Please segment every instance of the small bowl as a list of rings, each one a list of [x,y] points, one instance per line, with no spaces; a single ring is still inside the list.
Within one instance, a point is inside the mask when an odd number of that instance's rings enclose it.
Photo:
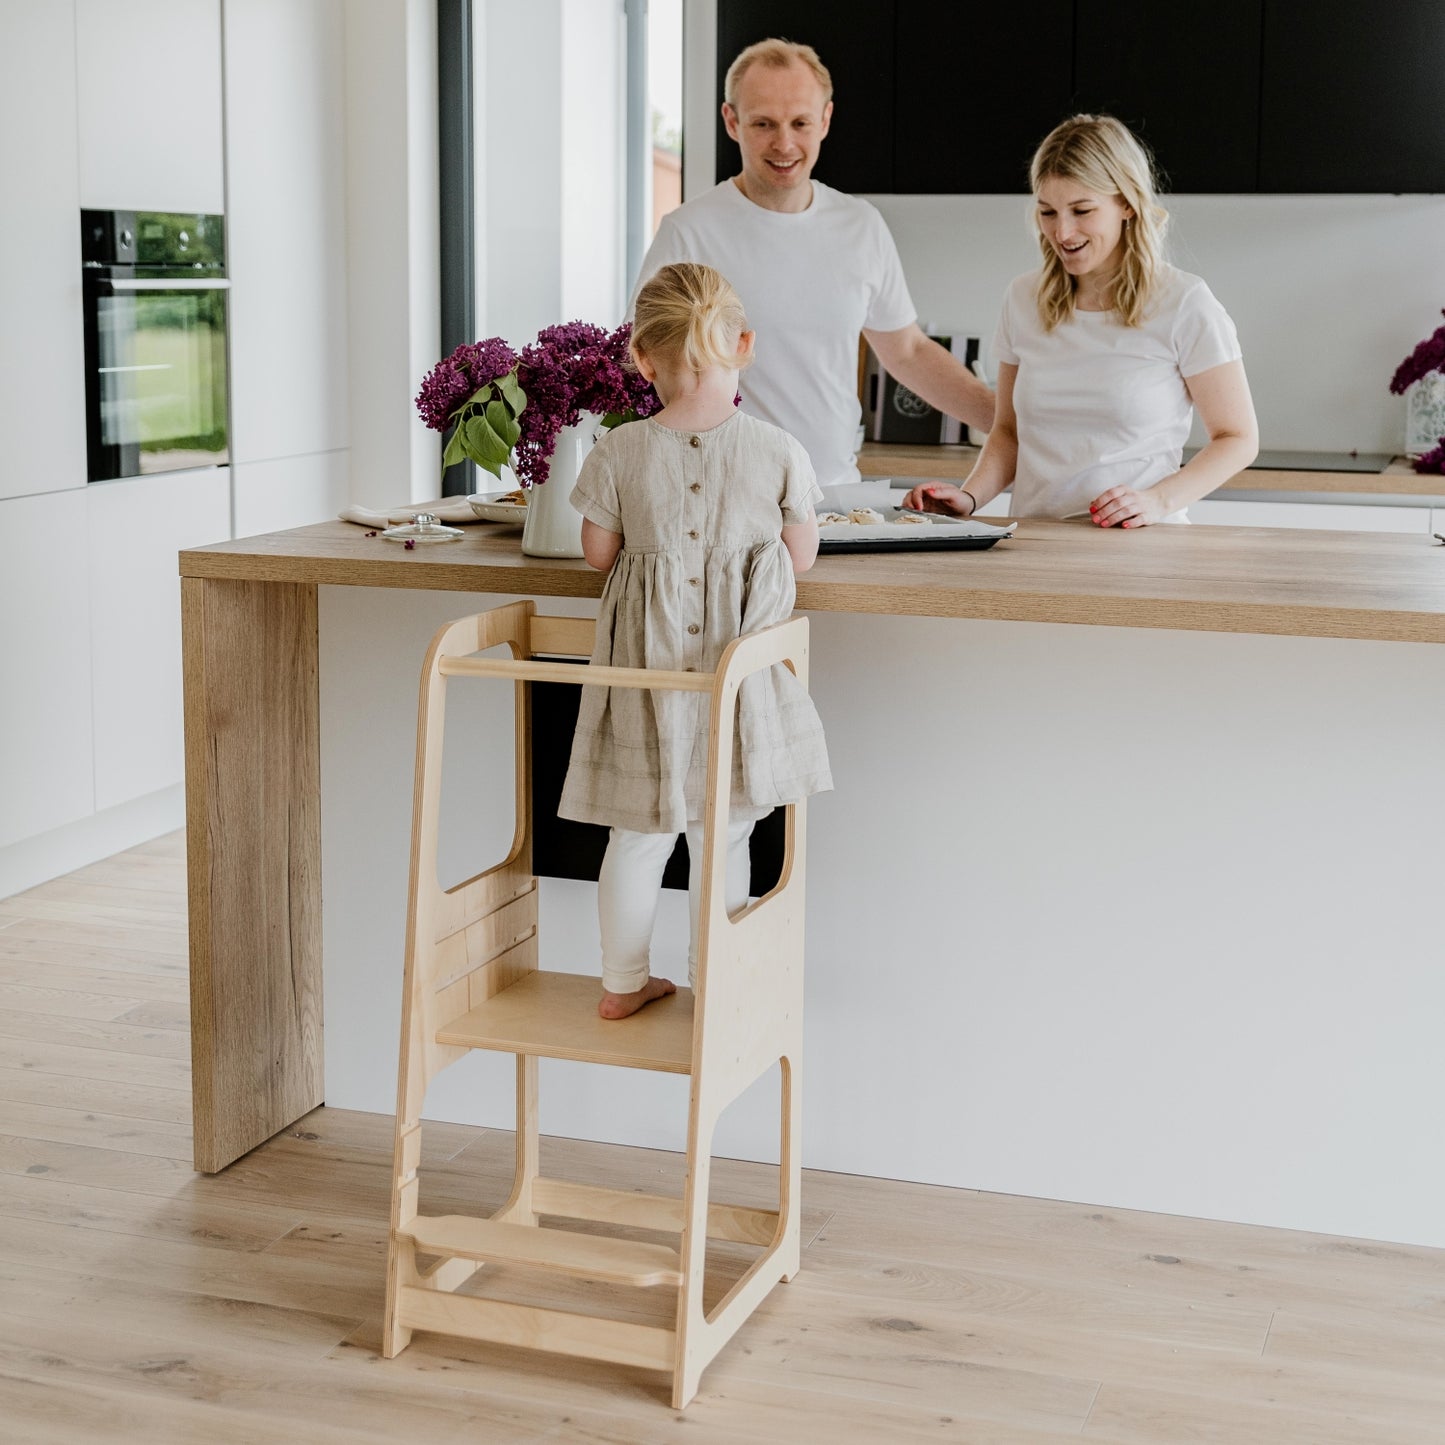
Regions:
[[[500,492],[484,494],[469,494],[466,499],[475,515],[485,521],[504,524],[521,525],[525,520],[527,504],[499,500],[511,494]]]

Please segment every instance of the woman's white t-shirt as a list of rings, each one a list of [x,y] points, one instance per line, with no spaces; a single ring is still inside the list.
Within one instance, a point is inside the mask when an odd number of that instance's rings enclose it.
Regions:
[[[1037,307],[1038,271],[1016,278],[1007,290],[993,349],[996,362],[1018,366],[1013,398],[1017,418],[1018,450],[1011,515],[1062,518],[1087,513],[1091,501],[1113,486],[1144,490],[1179,470],[1193,412],[1184,379],[1242,357],[1232,319],[1199,277],[1166,266],[1149,314],[1138,327],[1124,327],[1113,312],[1075,311],[1072,319],[1046,332]],[[1187,521],[1182,510],[1164,520]]]

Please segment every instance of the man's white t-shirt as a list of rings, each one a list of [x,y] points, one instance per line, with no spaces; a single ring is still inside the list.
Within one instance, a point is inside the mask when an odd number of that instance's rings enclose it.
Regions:
[[[664,216],[640,272],[638,288],[664,265],[690,260],[719,270],[737,290],[756,335],[755,361],[741,373],[742,409],[793,434],[806,448],[822,486],[857,480],[856,435],[861,416],[858,394],[858,344],[861,330],[893,331],[917,319],[894,243],[881,214],[870,204],[813,180],[811,206],[798,213],[775,212],[754,204],[729,180]]]
[[[1091,501],[1113,486],[1146,489],[1179,470],[1193,412],[1184,379],[1242,357],[1232,319],[1199,277],[1166,266],[1150,313],[1138,327],[1122,326],[1114,312],[1075,311],[1072,319],[1047,332],[1037,307],[1038,271],[1016,278],[1007,290],[993,349],[996,362],[1018,366],[1013,399],[1017,417],[1018,456],[1010,515],[1060,518],[1087,513]],[[1164,520],[1188,521],[1182,510]]]

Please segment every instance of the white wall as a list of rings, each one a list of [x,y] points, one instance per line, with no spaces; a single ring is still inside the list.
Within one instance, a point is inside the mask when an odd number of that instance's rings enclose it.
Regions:
[[[532,340],[541,327],[576,319],[610,327],[621,323],[625,306],[623,240],[625,193],[625,27],[622,0],[534,0],[522,5],[497,1],[480,10],[477,37],[477,103],[479,279],[478,333],[501,335],[517,348]]]
[[[1437,325],[1445,296],[1445,196],[1357,196],[1177,196],[1167,200],[1172,214],[1171,251],[1175,263],[1204,277],[1238,325],[1265,447],[1319,450],[1403,450],[1404,402],[1388,393],[1388,382],[1400,360]],[[1013,276],[1037,264],[1024,197],[932,197],[872,196],[894,233],[920,317],[944,330],[959,326],[990,340],[1003,290]],[[818,175],[826,181],[826,141]]]
[[[623,287],[626,183],[625,130],[626,57],[624,9],[619,0],[563,0],[561,189],[562,195],[562,276],[560,320],[581,319],[611,328],[621,323],[625,307]]]
[[[345,8],[347,312],[352,500],[371,507],[436,497],[440,487],[440,444],[416,414],[413,399],[425,373],[439,357],[439,301],[436,34],[435,6],[427,0],[348,0]],[[517,143],[527,145],[524,128]]]
[[[26,0],[0,0],[0,184],[5,220],[0,233],[0,498],[83,487],[87,475],[75,73],[76,25],[72,4],[35,5]]]

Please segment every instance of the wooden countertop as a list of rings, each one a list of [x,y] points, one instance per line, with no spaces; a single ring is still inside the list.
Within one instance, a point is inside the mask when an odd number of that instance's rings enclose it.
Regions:
[[[1407,459],[1397,456],[1382,473],[1350,473],[1309,471],[1249,470],[1232,477],[1219,491],[1328,493],[1436,497],[1445,494],[1445,478],[1414,472]],[[971,472],[979,450],[970,446],[920,446],[868,442],[859,453],[859,466],[864,477],[910,477],[961,481]]]
[[[1014,537],[987,551],[825,556],[798,583],[798,606],[806,610],[1008,620],[1445,643],[1445,549],[1422,535],[1166,525],[1131,531],[1097,529],[1085,520],[1060,522],[1025,519]],[[181,552],[180,571],[185,577],[596,598],[604,578],[583,562],[523,557],[518,527],[476,526],[461,541],[405,549],[349,523],[337,521]]]

